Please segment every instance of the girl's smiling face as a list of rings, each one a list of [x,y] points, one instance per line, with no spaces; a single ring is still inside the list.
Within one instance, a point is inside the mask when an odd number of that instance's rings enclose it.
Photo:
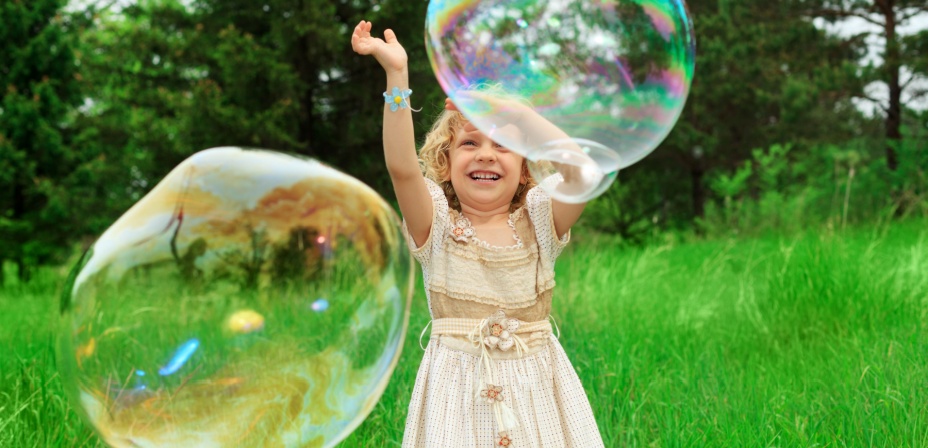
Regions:
[[[477,211],[492,211],[499,208],[508,209],[519,186],[526,182],[523,157],[501,146],[480,131],[470,123],[466,123],[462,128],[457,131],[449,153],[450,168],[449,173],[450,181],[463,208],[467,207]],[[495,132],[519,132],[512,126],[506,126]]]

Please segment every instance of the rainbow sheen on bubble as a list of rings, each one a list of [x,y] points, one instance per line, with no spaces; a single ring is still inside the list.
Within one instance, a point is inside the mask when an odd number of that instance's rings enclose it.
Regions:
[[[395,214],[387,203],[363,183],[315,161],[268,151],[219,148],[196,153],[180,165],[104,232],[72,272],[62,298],[62,324],[58,344],[58,362],[63,382],[75,408],[111,447],[332,447],[345,438],[368,414],[381,396],[398,359],[407,324],[412,285],[412,264]]]
[[[431,64],[441,86],[463,114],[483,132],[534,162],[533,175],[562,174],[550,181],[538,178],[554,197],[570,202],[583,202],[603,192],[615,178],[617,171],[642,159],[661,143],[680,117],[693,78],[695,47],[692,24],[683,0],[530,1],[526,0],[431,0],[426,18],[426,44]],[[539,141],[532,126],[519,136],[495,131],[513,123],[512,109],[504,102],[488,100],[486,92],[504,91],[504,97],[526,99],[541,118],[562,131],[565,136]],[[581,155],[564,155],[570,150]],[[573,185],[557,187],[564,181]]]

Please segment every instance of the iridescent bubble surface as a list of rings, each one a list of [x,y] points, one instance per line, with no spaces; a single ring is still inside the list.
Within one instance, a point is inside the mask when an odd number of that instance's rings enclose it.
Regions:
[[[63,382],[76,408],[110,446],[118,447],[331,447],[345,438],[369,413],[381,395],[398,359],[407,323],[412,283],[412,262],[402,238],[398,218],[385,201],[363,183],[314,161],[267,151],[220,148],[199,152],[182,163],[118,220],[94,244],[73,271],[62,298],[62,321],[57,356]]]
[[[558,182],[545,182],[556,197],[582,203],[602,192],[615,177],[615,172],[642,159],[661,143],[680,117],[693,77],[695,46],[692,24],[683,0],[532,1],[528,0],[430,0],[426,22],[426,44],[432,67],[442,87],[463,114],[481,130],[499,143],[537,162],[563,160],[565,150],[581,153],[569,164],[554,164],[555,169],[563,175],[560,181],[575,182],[556,191]],[[503,92],[502,97],[529,103],[539,119],[528,120],[511,102],[491,99],[485,92]],[[524,128],[521,134],[495,132],[511,123]],[[559,166],[582,173],[585,178],[564,174]],[[540,123],[547,124],[560,132],[544,132]],[[598,170],[576,169],[577,165],[596,166]]]

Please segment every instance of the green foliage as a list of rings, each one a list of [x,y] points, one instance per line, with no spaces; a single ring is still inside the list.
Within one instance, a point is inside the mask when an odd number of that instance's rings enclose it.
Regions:
[[[66,137],[68,112],[80,103],[80,99],[72,53],[74,46],[72,32],[66,19],[57,14],[64,2],[60,0],[36,0],[28,2],[4,2],[0,7],[0,54],[6,55],[0,74],[0,192],[0,262],[11,260],[17,262],[20,277],[28,277],[30,268],[38,264],[54,261],[71,237],[71,233],[77,226],[69,219],[71,195],[67,188],[72,169],[79,156],[70,150]]]
[[[805,154],[792,152],[789,145],[773,145],[767,151],[754,149],[752,158],[733,173],[717,172],[710,178],[710,189],[722,200],[710,202],[705,217],[697,221],[701,229],[710,236],[721,236],[731,233],[797,232],[809,228],[843,228],[850,224],[885,220],[903,210],[906,215],[928,216],[928,201],[925,168],[928,164],[926,132],[916,133],[906,130],[906,138],[894,144],[900,163],[896,170],[889,170],[882,154],[864,141],[842,147],[835,145],[817,145]]]
[[[731,175],[722,172],[716,177],[710,181],[710,188],[723,198],[726,204],[730,204],[733,198],[746,190],[748,179],[753,175],[753,168],[750,162],[746,162]]]
[[[913,72],[928,75],[928,30],[923,30],[919,32],[902,38],[903,53],[909,56],[906,60],[908,66]],[[914,94],[918,95],[925,95],[925,88]]]
[[[87,245],[176,165],[194,152],[219,145],[254,146],[312,156],[363,180],[391,201],[394,193],[382,161],[381,118],[384,73],[375,60],[354,55],[348,43],[351,30],[360,19],[372,20],[377,34],[391,27],[408,50],[414,102],[425,109],[414,123],[421,138],[443,105],[444,94],[435,81],[421,36],[427,2],[265,0],[144,0],[132,2],[84,2],[81,10],[63,13],[64,0],[6,2],[0,8],[0,50],[10,62],[0,71],[0,243],[0,260],[13,260],[24,277],[32,266],[55,261],[75,245]],[[847,1],[759,2],[748,0],[690,0],[697,39],[697,67],[688,104],[669,138],[651,156],[620,174],[618,185],[588,206],[580,227],[621,235],[626,242],[646,242],[658,232],[697,229],[713,233],[738,220],[738,231],[818,222],[833,225],[881,219],[892,206],[895,214],[923,214],[925,192],[922,118],[902,104],[904,139],[889,136],[881,118],[866,118],[853,103],[864,96],[864,85],[887,76],[885,68],[865,65],[867,34],[844,38],[829,35],[809,17],[840,20],[839,12],[868,14],[869,2]],[[913,102],[926,94],[919,79],[926,75],[926,32],[897,37],[893,56],[905,69],[900,83],[908,87],[901,99]],[[888,149],[900,160],[895,170],[878,160]],[[784,156],[770,151],[777,146],[790,149]],[[919,2],[896,2],[897,10]],[[766,156],[751,152],[764,147]]]
[[[87,104],[75,114],[76,150],[97,155],[79,168],[84,184],[73,186],[85,192],[82,208],[97,210],[85,223],[84,234],[98,234],[183,159],[197,151],[216,146],[254,146],[311,156],[365,180],[388,198],[393,194],[383,165],[380,120],[384,74],[375,61],[354,55],[349,46],[350,32],[361,17],[375,22],[378,32],[392,26],[409,51],[411,79],[425,116],[434,114],[442,104],[425,52],[419,25],[424,21],[425,5],[416,3],[269,1],[212,1],[144,0],[120,9],[78,11],[75,20],[83,21],[78,56]]]
[[[101,10],[98,2],[73,13],[58,13],[65,1],[39,0],[30,2],[6,2],[0,9],[2,24],[0,49],[11,61],[0,74],[0,184],[6,193],[0,199],[0,260],[15,260],[23,277],[31,266],[51,261],[76,242],[99,234],[182,160],[198,150],[225,145],[261,147],[313,156],[367,181],[389,199],[393,194],[382,163],[380,115],[382,109],[383,73],[373,60],[352,54],[348,43],[351,29],[362,18],[375,21],[378,33],[391,26],[408,48],[412,82],[424,111],[419,127],[427,126],[444,99],[432,76],[421,37],[425,3],[266,1],[211,1],[145,0],[124,5],[111,2]]]
[[[928,216],[928,129],[919,129],[903,128],[904,139],[890,143],[898,155],[899,165],[896,170],[884,174],[884,179],[888,176],[890,187],[894,194],[894,201],[897,208],[906,214]]]

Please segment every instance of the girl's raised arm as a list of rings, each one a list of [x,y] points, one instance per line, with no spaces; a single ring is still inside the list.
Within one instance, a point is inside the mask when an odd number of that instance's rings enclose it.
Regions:
[[[384,102],[383,138],[385,161],[407,229],[418,247],[428,239],[431,227],[433,207],[423,175],[419,167],[415,146],[415,141],[411,110],[403,92],[409,88],[408,75],[407,54],[391,29],[384,30],[384,40],[370,35],[372,24],[362,20],[354,29],[351,40],[353,50],[362,55],[373,55],[385,70],[387,79],[386,91],[390,96],[387,100],[392,100],[394,87],[398,88],[399,97],[396,102]]]

